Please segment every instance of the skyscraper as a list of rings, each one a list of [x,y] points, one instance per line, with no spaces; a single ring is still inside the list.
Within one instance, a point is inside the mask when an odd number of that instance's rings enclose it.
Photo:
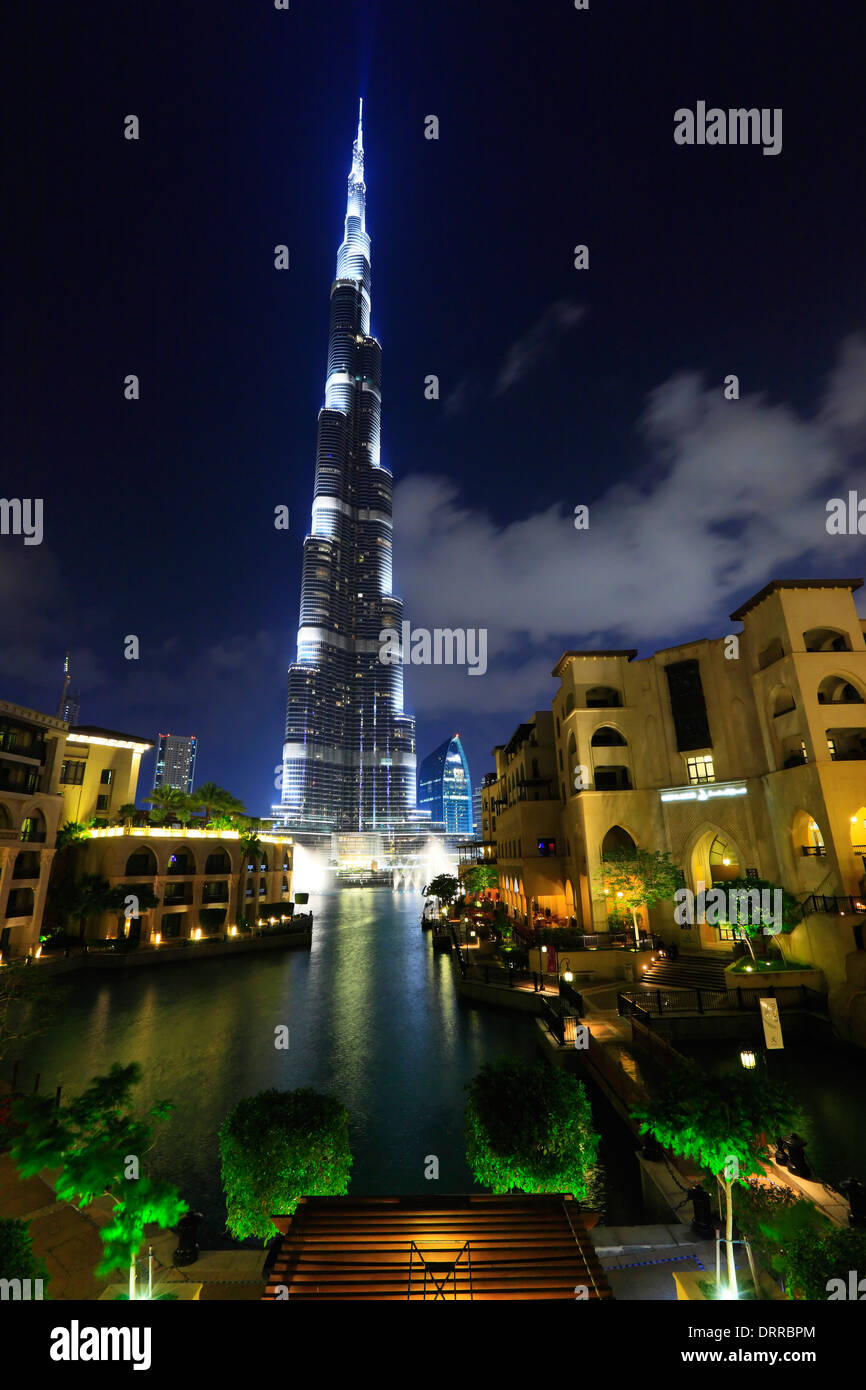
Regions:
[[[197,744],[196,736],[173,736],[169,734],[159,734],[153,787],[166,786],[172,787],[188,793],[192,792]]]
[[[70,692],[70,653],[66,652],[64,662],[64,678],[62,691],[57,710],[57,717],[63,720],[71,726],[77,725],[80,712],[80,692]]]
[[[473,834],[473,810],[471,784],[468,763],[459,735],[445,741],[423,760],[420,768],[418,801],[419,808],[429,810],[433,823],[442,823],[446,834]]]
[[[403,712],[403,665],[380,662],[380,632],[388,627],[401,631],[402,602],[392,594],[392,474],[380,459],[381,346],[370,333],[370,239],[365,226],[364,154],[361,109],[349,176],[345,226],[330,297],[330,323],[324,404],[319,413],[312,523],[304,544],[297,659],[289,669],[281,784],[281,814],[295,829],[381,831],[405,822],[415,809],[415,720]]]

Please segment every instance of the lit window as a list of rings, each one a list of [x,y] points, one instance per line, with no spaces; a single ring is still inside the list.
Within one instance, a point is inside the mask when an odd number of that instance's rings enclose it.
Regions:
[[[693,784],[707,783],[715,781],[715,775],[712,755],[700,755],[702,756],[688,757],[686,760],[689,782]]]

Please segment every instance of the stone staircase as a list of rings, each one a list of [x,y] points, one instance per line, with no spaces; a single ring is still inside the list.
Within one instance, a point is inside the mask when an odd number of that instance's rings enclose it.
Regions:
[[[723,990],[727,987],[723,970],[733,959],[732,955],[714,959],[704,955],[688,955],[680,954],[675,961],[657,959],[641,971],[638,983],[654,988]]]

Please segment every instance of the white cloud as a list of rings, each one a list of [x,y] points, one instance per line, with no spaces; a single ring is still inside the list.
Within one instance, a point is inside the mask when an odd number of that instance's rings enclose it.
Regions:
[[[395,493],[395,585],[413,627],[487,627],[488,672],[471,679],[455,668],[426,668],[409,676],[407,706],[420,710],[529,708],[550,689],[549,672],[564,646],[609,643],[648,650],[677,636],[723,634],[732,604],[776,577],[793,577],[818,560],[825,574],[845,576],[862,568],[862,538],[826,535],[826,501],[841,487],[856,485],[853,450],[866,421],[866,342],[848,339],[829,378],[823,404],[811,420],[755,394],[727,402],[719,385],[707,390],[697,374],[678,374],[652,392],[639,426],[647,453],[639,480],[615,483],[593,496],[577,496],[503,526],[479,509],[466,507],[456,482],[433,475],[413,475],[398,483]],[[590,504],[590,530],[575,531],[572,510],[579,503]]]

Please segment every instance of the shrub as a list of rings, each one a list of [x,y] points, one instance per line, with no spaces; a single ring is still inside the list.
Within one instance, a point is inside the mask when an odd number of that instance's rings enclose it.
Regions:
[[[346,1195],[352,1161],[348,1133],[348,1112],[339,1101],[307,1087],[288,1092],[270,1089],[240,1101],[228,1114],[219,1131],[223,1190],[226,1198],[228,1228],[237,1239],[257,1237],[265,1242],[278,1233],[271,1216],[294,1213],[302,1196]]]
[[[41,1279],[46,1286],[49,1278],[46,1265],[33,1254],[29,1225],[26,1221],[12,1218],[0,1218],[0,1279]]]
[[[599,1136],[594,1130],[590,1105],[583,1085],[572,1076],[541,1061],[529,1064],[506,1057],[485,1065],[469,1085],[465,1116],[467,1159],[477,1181],[502,1194],[513,1191],[570,1193],[579,1201],[587,1196],[587,1180],[595,1165]]]
[[[825,1302],[835,1292],[829,1287],[832,1280],[842,1280],[842,1294],[835,1290],[837,1297],[846,1298],[850,1271],[855,1271],[858,1275],[866,1269],[866,1232],[862,1228],[833,1228],[817,1240],[814,1233],[800,1234],[793,1239],[786,1251],[782,1271],[788,1298]]]

